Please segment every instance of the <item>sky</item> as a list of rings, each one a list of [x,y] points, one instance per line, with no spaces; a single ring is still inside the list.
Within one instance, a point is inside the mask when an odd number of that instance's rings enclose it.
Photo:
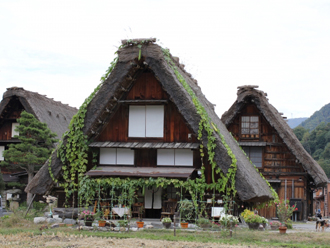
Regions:
[[[216,105],[216,111],[219,117],[236,101],[237,86],[248,85],[259,85],[259,89],[267,93],[270,103],[288,118],[308,117],[330,101],[330,1],[292,1],[216,0],[212,1],[148,0],[103,1],[65,0],[50,1],[46,0],[0,0],[0,94],[4,93],[7,88],[15,86],[39,93],[78,108],[100,82],[101,77],[115,56],[115,52],[123,39],[156,37],[160,46],[169,48],[172,55],[180,57],[180,61],[198,82],[208,100]]]

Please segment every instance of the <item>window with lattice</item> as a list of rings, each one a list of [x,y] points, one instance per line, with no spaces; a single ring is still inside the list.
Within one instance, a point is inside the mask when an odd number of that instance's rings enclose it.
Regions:
[[[257,116],[242,116],[241,119],[241,137],[244,138],[259,138],[259,117]]]
[[[262,166],[262,147],[246,147],[242,146],[242,147],[246,154],[252,162],[256,167],[261,168]]]

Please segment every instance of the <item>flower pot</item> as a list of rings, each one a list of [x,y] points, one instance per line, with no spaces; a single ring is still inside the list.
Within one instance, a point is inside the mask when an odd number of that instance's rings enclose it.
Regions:
[[[170,222],[163,222],[163,226],[167,229],[169,229],[170,228],[172,223]]]
[[[85,226],[92,226],[93,220],[87,220],[83,223],[85,223]]]
[[[279,228],[279,226],[271,226],[271,230],[278,230]]]
[[[106,221],[104,220],[100,220],[98,221],[99,227],[105,227]]]
[[[137,221],[136,224],[137,222],[137,227],[139,228],[143,228],[144,224],[144,222]]]
[[[184,229],[188,228],[188,222],[181,222],[180,225],[181,223],[181,228]]]
[[[258,223],[247,223],[249,227],[249,229],[257,230],[260,224]]]
[[[280,226],[279,228],[280,234],[285,234],[287,229],[287,227],[285,226]]]

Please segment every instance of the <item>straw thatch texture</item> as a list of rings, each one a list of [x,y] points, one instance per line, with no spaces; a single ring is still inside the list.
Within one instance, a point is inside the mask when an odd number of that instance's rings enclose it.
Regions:
[[[62,102],[55,101],[37,93],[25,90],[19,87],[13,87],[8,89],[3,95],[3,99],[0,104],[0,117],[9,102],[12,97],[17,97],[23,106],[26,111],[34,115],[39,121],[47,124],[51,131],[57,134],[57,138],[61,139],[64,132],[68,130],[68,126],[73,116],[77,111],[77,109],[61,103]]]
[[[118,100],[122,98],[126,91],[131,88],[139,71],[146,69],[151,70],[169,96],[171,101],[175,104],[187,123],[197,135],[200,118],[190,96],[176,77],[174,73],[170,68],[165,60],[161,47],[155,44],[150,43],[142,45],[141,59],[138,61],[139,48],[136,46],[128,46],[119,50],[119,58],[117,64],[109,77],[104,83],[94,98],[88,106],[83,131],[88,137],[91,142],[101,131],[103,126],[107,123],[110,118],[111,114],[115,112],[118,106]],[[220,130],[237,159],[236,188],[240,199],[244,201],[265,201],[271,199],[272,197],[269,187],[256,171],[244,154],[214,111],[213,105],[206,99],[196,81],[184,70],[184,66],[180,65],[178,59],[174,59],[179,71],[193,90],[210,117]],[[228,154],[226,149],[221,142],[220,138],[216,133],[216,139],[215,160],[218,166],[226,173],[232,161]],[[40,180],[51,180],[48,171],[48,165],[44,165],[35,178],[27,187],[26,190],[35,193],[46,193],[50,188],[38,184]],[[58,159],[52,159],[51,166],[55,172],[61,164]],[[202,140],[205,146],[207,143],[207,137],[205,133]],[[60,175],[54,173],[56,178]]]
[[[320,166],[310,155],[303,147],[300,142],[296,137],[293,131],[286,122],[278,111],[269,103],[267,97],[266,99],[267,94],[262,91],[255,89],[257,86],[246,85],[248,86],[244,86],[238,87],[237,99],[228,111],[224,113],[221,119],[226,126],[230,124],[245,104],[245,100],[248,98],[251,98],[269,123],[277,132],[287,146],[290,151],[295,155],[297,160],[301,163],[303,167],[313,179],[316,186],[321,186],[326,185],[328,180],[323,170]]]

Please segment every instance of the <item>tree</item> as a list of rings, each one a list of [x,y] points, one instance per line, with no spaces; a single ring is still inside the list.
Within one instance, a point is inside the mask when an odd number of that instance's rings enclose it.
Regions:
[[[21,142],[17,144],[13,144],[9,145],[9,149],[5,150],[3,153],[4,160],[1,164],[14,170],[21,169],[26,171],[28,175],[28,182],[30,182],[34,176],[34,172],[39,169],[46,161],[49,157],[52,151],[55,142],[57,142],[55,133],[52,133],[45,123],[39,122],[33,115],[23,111],[21,114],[21,118],[17,119],[18,125],[14,131],[18,131],[19,135],[14,138],[18,138]],[[32,200],[32,194],[28,192],[27,197],[27,203],[29,204]]]
[[[0,194],[5,188],[5,184],[3,180],[2,174],[0,172]]]
[[[305,133],[309,131],[308,130],[301,126],[299,126],[295,128],[294,127],[293,131],[296,136],[300,142],[301,140],[302,142],[302,139]]]

